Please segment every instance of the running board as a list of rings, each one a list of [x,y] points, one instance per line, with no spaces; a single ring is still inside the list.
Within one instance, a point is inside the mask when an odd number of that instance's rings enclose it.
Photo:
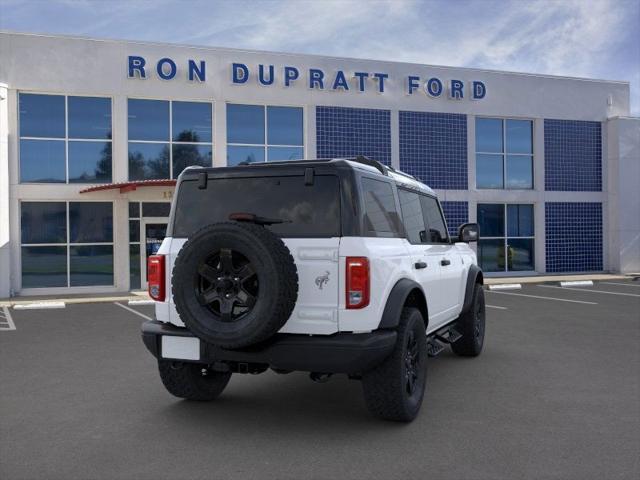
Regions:
[[[452,326],[448,326],[429,337],[427,345],[427,352],[429,357],[434,357],[441,353],[444,349],[446,344],[451,344],[459,340],[463,336]]]

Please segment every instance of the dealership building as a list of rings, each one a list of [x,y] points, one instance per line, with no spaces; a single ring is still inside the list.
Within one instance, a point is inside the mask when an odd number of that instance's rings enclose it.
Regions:
[[[482,237],[476,248],[481,266],[490,275],[503,276],[590,272],[640,272],[640,119],[630,117],[630,84],[622,82],[356,59],[190,46],[11,33],[0,33],[0,298],[23,295],[119,292],[146,288],[145,258],[155,251],[164,235],[177,176],[189,165],[223,167],[240,163],[365,155],[417,177],[438,192],[451,234],[464,222],[479,222]]]

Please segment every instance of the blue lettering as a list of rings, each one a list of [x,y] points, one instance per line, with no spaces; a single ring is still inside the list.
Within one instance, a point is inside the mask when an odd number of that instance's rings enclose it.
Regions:
[[[343,71],[339,70],[338,69],[333,85],[333,90],[337,90],[337,89],[341,88],[346,91],[349,91],[349,87],[345,76]]]
[[[384,93],[384,80],[388,78],[389,75],[384,73],[374,73],[373,76],[375,78],[379,81],[379,93]]]
[[[473,99],[481,99],[485,97],[486,93],[486,88],[484,83],[480,81],[474,81],[473,84]]]
[[[205,72],[205,61],[200,61],[198,66],[195,61],[190,59],[188,62],[188,80],[193,82],[196,77],[199,82],[204,82],[206,77]]]
[[[425,89],[426,93],[432,97],[438,97],[442,94],[443,86],[441,81],[437,78],[433,77],[428,80],[425,84]]]
[[[174,78],[177,72],[177,67],[174,61],[169,58],[163,58],[158,61],[156,70],[159,77],[164,80],[170,80]],[[169,70],[166,74],[164,69],[165,65],[169,65]]]
[[[269,78],[265,80],[264,69],[264,65],[260,64],[259,67],[259,75],[258,79],[260,84],[266,86],[273,84],[274,80],[274,67],[273,65],[269,65]]]
[[[299,72],[297,68],[288,66],[284,66],[284,83],[286,87],[290,86],[291,82],[299,78]]]
[[[313,89],[317,84],[319,89],[324,89],[324,71],[317,69],[309,69],[309,88]]]
[[[407,79],[408,83],[407,88],[408,86],[407,91],[408,95],[412,95],[415,90],[419,88],[419,83],[420,77],[416,76],[408,76]]]
[[[247,82],[249,77],[249,70],[245,64],[237,63],[232,63],[232,82],[236,84],[243,84]]]
[[[364,92],[366,87],[365,83],[367,78],[368,78],[368,73],[364,72],[354,72],[354,77],[358,78],[358,89],[360,92]]]
[[[145,66],[146,62],[144,58],[140,56],[128,56],[128,78],[135,78],[137,71],[139,78],[144,79],[146,78]]]
[[[464,84],[462,81],[453,79],[450,82],[449,97],[452,99],[460,99],[464,98],[463,92],[463,88]]]

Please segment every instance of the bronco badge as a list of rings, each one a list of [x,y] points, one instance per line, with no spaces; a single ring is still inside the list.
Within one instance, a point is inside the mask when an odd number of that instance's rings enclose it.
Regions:
[[[328,283],[329,279],[329,276],[330,272],[325,270],[325,274],[317,277],[316,276],[315,283],[321,291],[322,290],[324,285]]]

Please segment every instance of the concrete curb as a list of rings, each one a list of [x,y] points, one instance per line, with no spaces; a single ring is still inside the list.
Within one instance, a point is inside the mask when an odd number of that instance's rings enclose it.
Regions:
[[[62,302],[66,304],[79,304],[102,303],[106,303],[136,301],[147,301],[139,295],[133,295],[129,296],[92,297],[64,298],[45,300],[28,299],[26,296],[19,299],[15,299],[4,301],[0,301],[0,307],[13,307],[21,305],[27,305],[36,303],[51,302]]]

